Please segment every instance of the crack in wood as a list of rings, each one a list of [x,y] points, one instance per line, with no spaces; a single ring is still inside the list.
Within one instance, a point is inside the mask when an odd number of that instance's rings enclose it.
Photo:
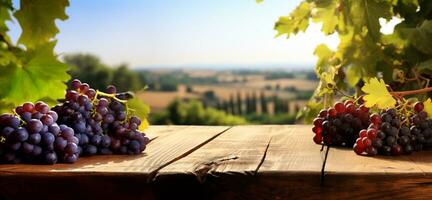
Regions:
[[[238,159],[239,157],[235,155],[229,155],[229,156],[221,158],[216,159],[216,160],[199,164],[194,168],[193,173],[196,177],[200,183],[206,182],[205,181],[206,177],[209,173],[209,171],[213,171],[214,170],[220,165],[225,162]]]
[[[149,144],[154,140],[158,138],[160,136],[157,136],[149,140]]]
[[[225,129],[219,133],[214,135],[214,136],[206,140],[200,144],[187,151],[179,156],[164,164],[163,164],[154,170],[150,172],[147,181],[149,183],[155,181],[157,175],[160,170],[169,165],[187,156],[200,148],[216,138],[227,131],[232,128],[232,126]]]
[[[261,158],[260,162],[254,172],[253,175],[256,176],[260,167],[261,167],[264,162],[267,155],[267,152],[269,148],[272,138],[273,137],[270,137],[266,147],[264,151],[263,157]]]
[[[326,162],[327,160],[330,147],[331,146],[325,146],[327,147],[325,155],[322,166],[320,180],[320,185],[322,186],[324,185],[325,171]],[[324,148],[324,145],[323,146]]]

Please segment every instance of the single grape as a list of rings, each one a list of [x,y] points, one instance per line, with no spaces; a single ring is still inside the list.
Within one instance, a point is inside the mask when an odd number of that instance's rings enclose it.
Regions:
[[[323,118],[326,117],[327,117],[328,112],[327,111],[326,109],[322,109],[319,113],[319,117]]]
[[[55,140],[54,144],[55,148],[56,149],[60,151],[63,151],[67,145],[67,140],[66,140],[61,137],[57,137]]]
[[[13,134],[14,134],[15,138],[16,141],[23,142],[27,140],[29,136],[29,134],[25,128],[21,128],[21,127],[17,129],[16,129]]]
[[[35,134],[30,134],[28,140],[29,143],[34,144],[39,144],[41,140],[41,135],[38,133],[33,133]]]
[[[43,117],[42,115],[41,122],[45,125],[49,126],[53,124],[54,124],[54,120],[51,115],[44,115]]]
[[[95,155],[97,152],[97,148],[95,146],[91,145],[87,145],[84,150],[84,154],[87,155]]]
[[[36,119],[32,119],[27,123],[26,127],[29,132],[34,133],[38,133],[42,130],[43,126],[43,124],[40,120]]]
[[[55,140],[55,136],[52,133],[48,132],[49,133],[45,133],[41,136],[41,140],[42,144],[47,145],[53,144]]]
[[[340,113],[344,113],[345,111],[345,107],[343,103],[339,102],[335,103],[334,107],[337,112]]]
[[[367,137],[367,130],[366,129],[362,129],[359,133],[359,137],[362,138]]]
[[[423,111],[424,107],[424,104],[421,102],[416,102],[414,105],[414,111],[418,113],[422,111]]]
[[[22,152],[27,153],[25,154],[29,154],[33,152],[34,147],[35,146],[26,142],[24,142],[21,146]]]
[[[34,109],[39,112],[43,114],[47,114],[49,110],[49,108],[47,104],[43,102],[40,101],[38,102],[34,105]]]
[[[78,157],[76,154],[69,154],[71,155],[66,155],[64,158],[64,162],[67,163],[75,163],[77,161]]]
[[[84,83],[80,85],[79,90],[81,93],[86,93],[90,88],[90,86],[86,83]]]
[[[44,157],[44,162],[48,164],[55,164],[57,161],[57,156],[55,152],[49,152],[45,154]]]
[[[71,83],[73,89],[75,90],[79,89],[81,85],[81,81],[77,79],[74,79]]]
[[[74,154],[78,152],[78,147],[75,143],[69,142],[65,148],[65,153],[70,154]]]
[[[34,109],[34,104],[30,102],[27,102],[23,104],[23,108],[25,112],[29,112],[32,113]]]
[[[107,93],[110,94],[115,94],[116,92],[116,87],[112,85],[109,85],[107,88]]]
[[[370,120],[372,123],[377,125],[381,123],[381,119],[380,115],[376,114],[373,114],[370,116]]]
[[[32,150],[32,155],[36,157],[40,155],[42,152],[42,148],[40,146],[34,145],[33,152]]]

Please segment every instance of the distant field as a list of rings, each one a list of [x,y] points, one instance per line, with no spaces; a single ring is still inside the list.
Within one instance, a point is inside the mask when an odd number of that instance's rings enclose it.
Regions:
[[[286,87],[294,87],[298,90],[313,90],[317,86],[317,82],[308,80],[298,79],[287,79],[265,80],[255,76],[256,77],[249,77],[249,80],[245,82],[229,83],[223,83],[211,85],[192,85],[192,93],[187,93],[184,86],[177,91],[173,92],[149,91],[137,94],[138,98],[148,103],[154,112],[163,111],[171,102],[177,98],[186,99],[199,99],[204,92],[211,91],[221,100],[229,100],[230,96],[234,96],[236,98],[238,92],[244,99],[247,94],[252,95],[254,92],[259,99],[259,97],[263,91],[265,96],[270,97],[276,95],[280,98],[289,99],[295,98],[295,94],[291,92],[282,90]],[[307,102],[300,100],[292,100],[290,103],[290,110],[294,110],[295,106],[301,107]],[[281,89],[279,90],[265,90],[265,87],[270,85],[274,89],[278,84]],[[205,72],[194,74],[198,76],[208,76],[210,73]]]
[[[177,98],[181,98],[196,99],[200,97],[198,95],[190,94],[182,94],[178,92],[169,92],[149,91],[145,91],[147,92],[142,92],[137,94],[137,98],[144,101],[146,103],[151,107],[152,111],[152,112],[156,112],[164,110],[169,104],[170,103]]]
[[[244,83],[246,87],[257,88],[263,88],[268,85],[270,85],[274,88],[278,84],[282,89],[286,87],[294,87],[298,89],[299,90],[313,90],[317,87],[318,83],[317,81],[306,80],[302,79],[277,79],[273,80],[260,80],[248,82]]]

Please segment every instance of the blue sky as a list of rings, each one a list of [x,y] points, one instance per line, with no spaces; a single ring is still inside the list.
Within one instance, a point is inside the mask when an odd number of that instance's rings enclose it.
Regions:
[[[113,65],[126,63],[135,68],[153,66],[191,66],[198,67],[232,65],[253,66],[280,65],[288,68],[308,64],[312,66],[316,59],[313,55],[314,47],[320,43],[326,43],[333,47],[337,46],[337,40],[335,36],[325,37],[319,32],[319,25],[313,25],[307,33],[286,40],[284,37],[274,38],[276,33],[273,29],[274,23],[279,16],[287,15],[301,0],[268,0],[256,5],[255,0],[128,0],[71,0],[67,12],[70,20],[57,22],[60,32],[56,49],[57,53],[65,54],[76,52],[83,52],[92,53],[99,56],[105,63]],[[16,22],[11,34],[16,36],[20,33]]]

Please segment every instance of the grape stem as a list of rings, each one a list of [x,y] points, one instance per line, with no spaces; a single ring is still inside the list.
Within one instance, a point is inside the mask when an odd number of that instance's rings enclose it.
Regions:
[[[400,97],[398,98],[408,95],[419,94],[423,93],[430,92],[432,91],[432,87],[428,87],[426,88],[415,90],[402,91],[394,92],[390,92],[391,95],[396,97]]]

